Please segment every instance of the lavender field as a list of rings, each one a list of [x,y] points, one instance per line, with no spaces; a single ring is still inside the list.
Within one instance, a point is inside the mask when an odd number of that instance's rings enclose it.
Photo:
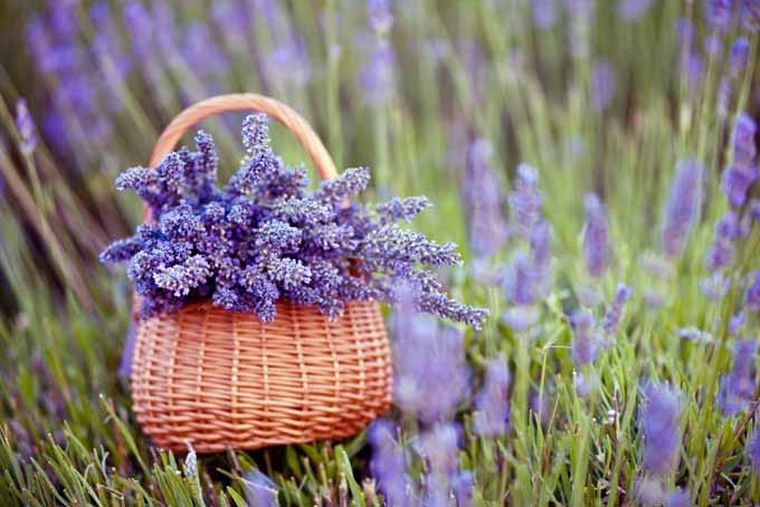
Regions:
[[[760,319],[760,0],[154,0],[6,0],[0,11],[0,505],[343,506],[637,505],[674,506],[760,505],[760,396],[757,367]],[[212,453],[167,451],[154,444],[135,419],[129,378],[136,325],[199,301],[273,322],[281,301],[315,307],[332,322],[340,322],[349,301],[381,301],[392,357],[392,407],[353,438]],[[212,96],[247,92],[269,96],[288,104],[314,126],[341,176],[322,184],[306,152],[283,126],[263,115],[234,112],[201,122],[154,168],[147,162],[162,130],[182,109]]]

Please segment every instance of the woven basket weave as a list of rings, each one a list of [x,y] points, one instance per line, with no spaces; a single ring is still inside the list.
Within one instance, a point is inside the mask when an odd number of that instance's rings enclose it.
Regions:
[[[214,452],[229,449],[253,449],[271,445],[344,438],[359,432],[369,421],[386,411],[390,404],[391,361],[386,331],[377,302],[347,302],[344,316],[332,322],[315,308],[282,301],[277,303],[277,316],[272,323],[262,323],[254,315],[224,311],[206,302],[186,306],[178,312],[139,321],[131,373],[133,408],[139,424],[159,447],[184,451],[189,441],[197,452]],[[241,94],[214,97],[195,104],[178,115],[159,138],[150,161],[151,168],[170,152],[187,129],[206,117],[223,112],[252,110],[263,112],[283,123],[302,145],[323,179],[335,178],[337,171],[323,144],[305,120],[287,106],[273,99],[254,94]]]

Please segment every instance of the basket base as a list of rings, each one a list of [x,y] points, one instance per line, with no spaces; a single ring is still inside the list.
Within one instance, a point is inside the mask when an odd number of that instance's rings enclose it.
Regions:
[[[131,374],[133,407],[142,430],[160,447],[178,451],[186,450],[189,442],[197,452],[216,452],[231,449],[255,449],[267,446],[346,438],[358,433],[373,419],[389,409],[391,394],[391,359],[386,329],[377,302],[352,302],[347,305],[343,316],[332,323],[314,308],[288,303],[277,303],[277,319],[270,323],[262,323],[253,315],[229,312],[204,304],[188,306],[174,314],[160,316],[139,323]]]

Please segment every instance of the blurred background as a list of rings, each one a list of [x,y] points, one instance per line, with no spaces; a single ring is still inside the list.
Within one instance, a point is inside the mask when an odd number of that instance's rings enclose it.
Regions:
[[[480,367],[483,356],[507,349],[513,337],[496,323],[507,304],[487,274],[505,265],[514,249],[506,233],[507,195],[520,162],[536,167],[544,194],[544,213],[552,228],[553,263],[557,288],[572,294],[591,283],[608,298],[622,279],[633,287],[638,307],[661,307],[678,300],[665,319],[642,317],[640,325],[666,334],[681,326],[710,323],[717,315],[698,291],[714,222],[728,209],[719,184],[738,113],[758,118],[760,97],[757,35],[760,7],[754,0],[506,0],[452,1],[124,0],[6,0],[0,3],[0,300],[4,410],[16,440],[30,454],[49,431],[57,443],[65,441],[64,419],[84,442],[104,444],[115,457],[144,444],[125,443],[98,409],[100,392],[115,398],[105,409],[112,419],[129,419],[127,390],[115,374],[129,321],[130,287],[122,270],[103,267],[96,257],[108,243],[129,233],[142,216],[138,197],[116,193],[112,179],[127,167],[145,164],[159,132],[182,108],[214,94],[254,91],[283,100],[304,115],[319,133],[339,167],[366,165],[372,169],[373,184],[365,199],[424,194],[436,205],[413,225],[438,240],[459,242],[466,265],[445,275],[454,296],[470,304],[487,306],[497,315],[477,344],[468,342],[468,357]],[[661,223],[677,161],[696,158],[707,170],[700,222],[676,266],[661,262]],[[591,277],[583,265],[584,195],[594,192],[607,207],[613,261],[603,277]],[[202,124],[213,134],[222,155],[222,181],[233,172],[241,155],[239,127],[243,115],[229,115]],[[290,164],[309,161],[284,130],[274,128],[274,146]],[[678,369],[662,358],[667,375],[700,376],[699,363]],[[570,360],[553,356],[557,372],[571,376]],[[117,467],[126,478],[137,461],[125,458]],[[677,350],[671,343],[655,350]]]

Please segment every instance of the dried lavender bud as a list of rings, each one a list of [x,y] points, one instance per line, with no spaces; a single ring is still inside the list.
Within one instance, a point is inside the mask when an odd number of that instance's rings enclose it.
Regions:
[[[247,151],[251,155],[260,150],[268,147],[270,142],[269,131],[269,120],[268,116],[262,113],[247,115],[243,122],[242,131],[242,136],[243,144]]]
[[[583,248],[586,265],[587,270],[591,276],[597,278],[603,275],[607,268],[609,260],[608,227],[606,211],[605,207],[596,194],[587,194],[584,201],[584,205],[586,218],[584,232],[584,241]]]
[[[117,178],[118,189],[133,189],[150,204],[157,225],[141,225],[133,237],[116,243],[102,254],[103,261],[128,263],[128,275],[143,300],[141,315],[147,317],[178,309],[186,301],[210,298],[213,304],[231,311],[250,312],[266,323],[276,318],[276,302],[280,297],[299,304],[316,306],[323,314],[335,319],[342,314],[346,301],[379,299],[394,302],[391,287],[400,274],[414,281],[419,292],[415,309],[479,326],[488,312],[458,303],[447,296],[441,282],[425,267],[456,264],[461,262],[453,244],[440,245],[415,232],[402,229],[394,222],[409,219],[427,205],[425,198],[394,199],[374,210],[358,204],[345,205],[347,199],[367,186],[369,175],[366,169],[347,170],[342,177],[326,183],[315,193],[307,194],[308,181],[303,168],[287,168],[268,146],[265,117],[249,117],[244,127],[244,139],[249,155],[223,191],[215,187],[218,158],[211,137],[201,132],[196,137],[196,153],[184,148],[168,155],[154,171],[144,168],[132,168]]]
[[[202,256],[196,255],[191,257],[183,264],[167,267],[160,266],[153,275],[154,281],[158,287],[172,292],[175,297],[180,297],[188,295],[192,290],[206,281],[210,274],[208,262]]]
[[[409,222],[417,216],[423,210],[431,206],[431,204],[427,198],[423,196],[413,197],[402,198],[394,197],[386,203],[378,204],[375,209],[381,217],[381,223],[385,224],[390,222],[403,221]]]
[[[666,211],[664,225],[662,231],[662,244],[664,253],[672,258],[678,256],[682,251],[688,235],[697,217],[702,197],[702,187],[703,169],[700,163],[693,160],[685,160],[678,164]]]
[[[570,321],[574,335],[574,339],[572,345],[572,356],[573,360],[577,366],[581,367],[591,363],[596,359],[599,350],[597,337],[594,332],[594,318],[590,311],[584,310],[579,310],[571,316]]]
[[[477,395],[475,399],[475,411],[473,415],[473,429],[476,434],[488,438],[494,438],[506,434],[508,430],[510,413],[508,392],[510,377],[505,358],[500,356],[489,361],[486,366],[486,374],[484,384],[481,391]]]
[[[657,476],[666,475],[672,471],[676,464],[680,442],[679,423],[681,415],[681,400],[677,391],[665,385],[650,383],[644,390],[645,404],[641,414],[641,429],[643,436],[643,442],[642,465],[645,471]]]
[[[27,104],[25,99],[20,99],[17,103],[15,120],[17,129],[20,137],[20,147],[22,151],[28,155],[33,152],[38,143],[34,122],[28,109]]]

